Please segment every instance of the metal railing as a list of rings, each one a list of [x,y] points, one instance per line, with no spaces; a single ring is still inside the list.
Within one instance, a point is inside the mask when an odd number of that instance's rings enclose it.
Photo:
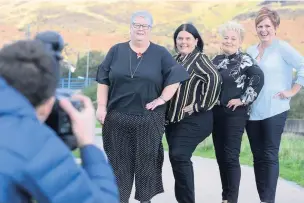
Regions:
[[[84,79],[76,78],[61,78],[59,82],[58,88],[65,88],[75,90],[77,90],[85,88],[95,83],[95,78],[88,78],[88,80]]]

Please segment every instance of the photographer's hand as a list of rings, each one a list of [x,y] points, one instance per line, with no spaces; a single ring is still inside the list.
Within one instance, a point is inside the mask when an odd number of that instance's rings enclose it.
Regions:
[[[76,95],[72,97],[72,99],[76,99],[83,103],[83,108],[80,112],[75,108],[73,106],[69,100],[65,99],[60,100],[60,105],[63,109],[69,116],[71,120],[72,124],[72,128],[75,135],[77,139],[78,145],[80,147],[87,145],[93,144],[94,142],[95,130],[95,121],[94,108],[92,102],[88,97],[81,95]]]

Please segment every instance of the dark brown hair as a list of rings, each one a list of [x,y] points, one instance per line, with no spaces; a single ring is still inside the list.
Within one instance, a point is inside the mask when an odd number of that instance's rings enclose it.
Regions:
[[[174,33],[174,34],[173,38],[174,42],[175,51],[178,52],[177,50],[176,39],[179,33],[179,32],[184,31],[188,32],[188,33],[192,34],[193,37],[198,40],[197,45],[197,49],[201,52],[202,52],[204,47],[204,43],[201,37],[201,36],[198,31],[194,25],[190,23],[185,23],[187,24],[182,24],[178,27]]]
[[[270,9],[266,7],[262,7],[257,14],[255,21],[255,25],[257,26],[258,24],[267,18],[269,18],[275,28],[277,28],[279,26],[280,22],[280,18],[277,12]]]
[[[57,76],[57,69],[59,68],[52,54],[46,47],[43,43],[37,40],[20,40],[4,47],[0,51],[0,77],[4,78],[8,84],[20,92],[24,96],[25,96],[34,107],[36,107],[40,105],[55,94],[58,79]]]

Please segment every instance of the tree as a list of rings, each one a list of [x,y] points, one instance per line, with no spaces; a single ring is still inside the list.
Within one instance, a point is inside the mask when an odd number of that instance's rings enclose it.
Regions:
[[[97,71],[98,67],[101,63],[103,60],[105,56],[102,52],[98,51],[91,51],[89,57],[89,72],[88,77],[92,77],[95,78],[96,76]],[[87,53],[86,55],[80,58],[77,62],[76,66],[76,70],[73,74],[73,77],[77,77],[79,76],[86,77],[87,63]]]
[[[291,108],[288,114],[288,118],[291,119],[304,119],[304,90],[301,90],[297,95],[292,98],[290,104]]]
[[[67,78],[69,73],[69,67],[68,65],[70,64],[66,63],[68,62],[62,61],[60,63],[60,77],[63,78]]]

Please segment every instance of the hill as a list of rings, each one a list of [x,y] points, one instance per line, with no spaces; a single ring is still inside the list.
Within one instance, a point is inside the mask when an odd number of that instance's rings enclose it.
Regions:
[[[263,5],[270,6],[278,10],[281,17],[281,25],[277,35],[287,41],[300,51],[304,56],[304,38],[299,34],[304,32],[304,3],[300,2],[276,1],[272,2],[266,1],[238,1],[234,0],[228,1],[181,1],[177,2],[171,1],[102,1],[68,0],[63,1],[55,0],[51,1],[41,0],[26,0],[22,1],[16,0],[0,0],[0,46],[15,40],[22,39],[29,35],[33,37],[37,32],[45,30],[55,30],[61,33],[68,44],[66,51],[66,55],[70,61],[75,62],[78,55],[83,55],[88,49],[106,52],[115,43],[127,40],[129,36],[129,22],[131,13],[137,10],[145,9],[149,11],[153,14],[155,22],[152,40],[169,48],[172,48],[173,41],[172,36],[174,31],[181,23],[190,22],[194,23],[201,32],[206,45],[205,51],[209,54],[213,54],[219,51],[219,37],[217,34],[217,27],[221,24],[229,20],[236,20],[243,24],[246,30],[246,34],[244,44],[244,48],[258,41],[255,31],[254,23],[254,19],[256,12]]]

